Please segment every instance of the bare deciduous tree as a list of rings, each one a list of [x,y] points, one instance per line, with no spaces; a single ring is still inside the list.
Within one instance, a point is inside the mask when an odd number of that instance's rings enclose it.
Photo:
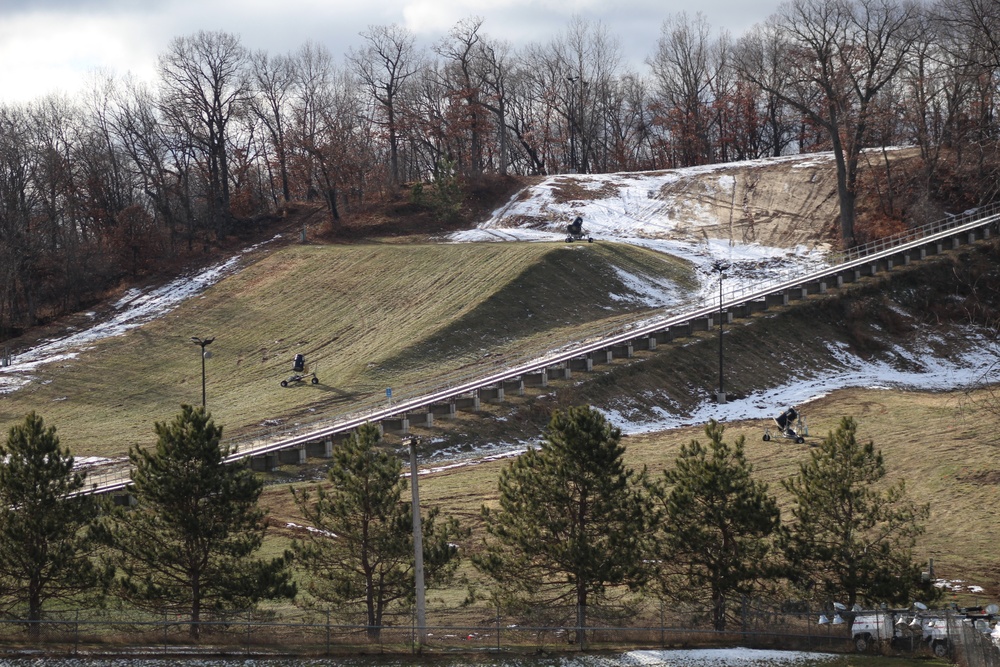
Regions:
[[[161,109],[164,116],[192,145],[207,174],[207,209],[217,231],[224,231],[231,221],[228,141],[230,120],[244,108],[248,88],[245,67],[249,55],[236,36],[228,33],[200,31],[191,36],[175,38],[157,63],[164,94]]]
[[[655,55],[647,61],[651,69],[660,111],[656,120],[670,135],[670,142],[676,146],[678,166],[689,166],[703,164],[711,160],[711,147],[709,139],[710,71],[711,50],[710,27],[704,15],[698,13],[692,20],[683,12],[663,22]]]
[[[867,143],[874,100],[902,68],[912,50],[918,6],[908,0],[897,3],[890,0],[794,0],[787,4],[762,27],[741,40],[736,62],[743,77],[783,100],[816,125],[823,128],[832,148],[836,164],[842,242],[847,248],[855,244],[855,208],[860,153]],[[787,72],[782,81],[774,82],[766,51],[779,44]]]
[[[360,35],[366,40],[366,46],[359,50],[351,50],[349,57],[362,83],[377,104],[383,116],[381,123],[388,136],[389,148],[390,175],[392,186],[400,183],[399,150],[401,111],[399,104],[402,89],[408,80],[420,70],[413,34],[406,28],[394,24],[387,26],[371,26]]]
[[[289,105],[295,83],[295,69],[293,59],[288,56],[280,55],[272,56],[263,51],[257,51],[251,57],[251,77],[254,95],[250,98],[251,103],[250,107],[267,131],[277,163],[282,199],[286,204],[291,199],[288,168],[288,156],[287,133]]]

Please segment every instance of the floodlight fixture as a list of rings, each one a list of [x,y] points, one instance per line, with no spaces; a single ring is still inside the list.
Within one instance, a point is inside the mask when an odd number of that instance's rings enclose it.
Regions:
[[[205,360],[208,355],[206,347],[212,343],[215,339],[214,337],[204,338],[192,336],[191,339],[195,344],[200,346],[201,350],[202,389],[202,403],[203,411],[206,407],[206,383]]]

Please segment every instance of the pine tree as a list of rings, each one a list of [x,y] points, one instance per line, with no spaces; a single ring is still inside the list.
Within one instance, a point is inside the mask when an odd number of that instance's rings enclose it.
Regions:
[[[402,475],[402,462],[389,452],[377,448],[380,436],[377,426],[365,424],[352,434],[343,446],[336,448],[328,476],[329,487],[319,486],[313,491],[292,489],[295,501],[311,530],[305,540],[293,542],[293,549],[298,563],[310,574],[308,592],[319,600],[328,602],[349,618],[363,609],[369,638],[378,641],[385,614],[395,603],[411,604],[415,593],[414,553],[411,503],[404,500],[409,483]],[[425,585],[430,587],[449,583],[460,561],[455,541],[467,535],[454,519],[439,521],[439,509],[432,508],[421,516]]]
[[[529,449],[503,470],[499,482],[499,508],[482,507],[487,537],[483,552],[473,558],[475,565],[514,599],[552,606],[568,599],[575,604],[578,643],[583,644],[588,604],[605,598],[614,587],[627,586],[634,589],[646,583],[647,527],[656,516],[644,488],[645,473],[637,473],[624,465],[620,430],[611,426],[600,413],[584,405],[553,413],[540,449]]]
[[[74,461],[68,449],[62,449],[54,427],[45,428],[42,417],[33,412],[27,415],[23,423],[10,428],[5,446],[0,447],[0,582],[3,599],[12,607],[26,606],[29,635],[38,637],[44,605],[50,600],[100,598],[112,576],[112,570],[96,567],[94,556],[98,545],[93,536],[100,506],[94,496],[79,493],[85,486],[84,475],[73,471]]]
[[[728,603],[734,596],[751,594],[777,573],[771,556],[773,539],[780,524],[780,514],[776,501],[768,492],[767,484],[753,479],[751,466],[744,456],[744,439],[741,435],[731,446],[723,441],[724,427],[713,420],[706,425],[707,447],[694,440],[682,448],[673,468],[666,470],[655,494],[664,509],[660,582],[668,594],[678,598],[692,600],[711,599],[713,625],[716,630],[725,630]]]
[[[915,504],[907,499],[904,481],[888,486],[882,484],[886,474],[882,453],[870,442],[861,445],[856,438],[857,425],[851,417],[844,417],[837,429],[826,437],[795,476],[782,482],[793,498],[792,520],[784,540],[784,549],[791,567],[793,580],[807,587],[818,584],[822,593],[830,598],[839,598],[850,607],[861,598],[871,603],[907,603],[919,580],[919,566],[913,562],[912,553],[916,538],[923,530],[922,523],[929,515],[929,506]]]
[[[189,614],[191,638],[199,638],[203,611],[247,608],[266,598],[294,597],[296,590],[287,564],[291,554],[270,560],[256,558],[266,530],[263,511],[257,505],[263,486],[244,462],[225,462],[231,451],[220,445],[222,431],[204,410],[186,405],[171,423],[156,423],[157,444],[153,452],[133,447],[128,455],[134,470],[130,490],[137,502],[135,509],[126,509],[115,517],[109,536],[118,556],[116,560],[123,574],[119,581],[122,596],[136,604],[171,609]]]

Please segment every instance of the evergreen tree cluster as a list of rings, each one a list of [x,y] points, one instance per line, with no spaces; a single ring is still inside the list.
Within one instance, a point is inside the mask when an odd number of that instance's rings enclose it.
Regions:
[[[553,415],[544,444],[513,461],[499,478],[499,506],[482,508],[486,534],[483,551],[473,556],[475,565],[495,582],[494,594],[499,604],[548,607],[568,599],[576,607],[578,634],[585,626],[588,603],[616,598],[621,609],[628,609],[627,593],[640,589],[670,601],[710,603],[712,627],[722,631],[733,616],[729,603],[751,596],[792,589],[823,602],[908,603],[912,596],[925,597],[912,551],[929,509],[908,501],[902,483],[884,489],[885,466],[879,450],[856,441],[856,423],[848,417],[815,448],[795,476],[783,483],[794,499],[789,520],[783,522],[778,505],[765,483],[754,478],[741,436],[732,445],[723,441],[724,427],[713,420],[704,429],[709,442],[691,441],[658,479],[624,466],[620,431],[610,426],[600,413],[585,406]]]
[[[542,444],[509,463],[500,474],[497,504],[481,508],[485,536],[470,560],[487,581],[495,605],[539,622],[575,622],[577,643],[584,645],[589,614],[600,613],[606,621],[629,614],[644,597],[708,604],[713,627],[724,630],[740,600],[761,594],[796,591],[822,602],[902,603],[924,595],[912,551],[929,509],[907,500],[904,484],[885,485],[885,462],[873,443],[858,443],[854,419],[846,418],[811,453],[796,475],[781,482],[793,499],[785,520],[767,484],[754,478],[741,437],[727,444],[723,426],[711,420],[705,427],[706,444],[693,439],[660,476],[627,467],[620,432],[595,409],[583,405],[554,413]],[[209,614],[253,608],[262,601],[297,597],[292,565],[300,568],[310,604],[365,623],[370,640],[377,641],[389,610],[412,607],[416,593],[412,503],[405,500],[409,483],[399,458],[381,447],[378,427],[364,424],[336,449],[326,483],[291,489],[295,502],[311,530],[280,557],[261,556],[267,517],[258,504],[264,483],[221,442],[222,430],[203,409],[184,406],[172,422],[155,424],[156,448],[130,450],[132,504],[114,509],[89,493],[70,453],[36,413],[11,429],[0,451],[0,611],[25,620],[30,634],[37,637],[45,609],[57,603],[126,606],[170,611],[185,617],[192,640],[201,638]],[[452,584],[470,531],[432,507],[421,523],[423,567],[428,587]]]

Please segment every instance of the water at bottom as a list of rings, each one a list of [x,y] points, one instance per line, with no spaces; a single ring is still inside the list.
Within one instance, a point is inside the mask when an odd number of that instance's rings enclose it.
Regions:
[[[666,650],[645,650],[589,655],[530,656],[512,655],[475,655],[419,657],[380,656],[329,658],[235,658],[176,657],[164,658],[137,657],[91,658],[84,657],[66,658],[29,657],[0,660],[0,667],[167,667],[173,665],[188,667],[412,667],[418,664],[430,664],[436,667],[823,667],[840,660],[844,657],[833,654],[737,648],[724,649]]]

